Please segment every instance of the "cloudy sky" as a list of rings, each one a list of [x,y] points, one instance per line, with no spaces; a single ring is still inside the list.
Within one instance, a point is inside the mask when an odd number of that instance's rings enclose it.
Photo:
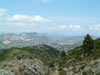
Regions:
[[[0,33],[12,33],[29,32],[34,32],[51,33],[57,33],[67,35],[83,35],[89,33],[93,35],[100,35],[100,0],[0,0]]]

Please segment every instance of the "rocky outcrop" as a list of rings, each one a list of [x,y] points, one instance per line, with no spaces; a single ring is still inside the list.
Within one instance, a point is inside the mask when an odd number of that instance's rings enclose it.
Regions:
[[[45,66],[42,61],[41,61],[37,59],[32,60],[28,59],[25,59],[21,60],[17,60],[19,61],[14,60],[10,62],[4,62],[0,63],[0,68],[5,70],[1,71],[0,70],[0,75],[47,75],[48,73],[48,67]],[[8,71],[5,71],[6,70]]]
[[[66,73],[66,75],[100,75],[100,59],[96,59],[98,60],[93,60],[89,61],[88,59],[88,61],[84,61],[80,62],[73,66],[68,66],[70,67],[63,68],[63,71],[67,72]]]
[[[0,70],[0,75],[16,75],[14,73],[10,71]]]

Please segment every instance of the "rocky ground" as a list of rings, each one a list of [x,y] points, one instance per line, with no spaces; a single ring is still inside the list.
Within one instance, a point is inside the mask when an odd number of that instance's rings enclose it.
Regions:
[[[24,59],[22,60],[17,60],[19,61],[14,60],[9,62],[4,62],[0,63],[0,75],[47,75],[48,73],[48,67],[45,66],[42,61],[41,61],[37,59],[32,60],[28,59]]]
[[[66,72],[66,75],[100,75],[100,59],[96,59],[98,60],[85,61],[83,61],[79,63],[76,64],[78,65],[73,65],[62,69],[64,70],[62,71]]]

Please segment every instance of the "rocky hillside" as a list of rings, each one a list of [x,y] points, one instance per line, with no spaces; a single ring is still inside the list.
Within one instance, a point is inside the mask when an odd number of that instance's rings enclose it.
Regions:
[[[84,50],[82,46],[80,46],[67,52],[66,56],[59,59],[59,69],[56,70],[58,70],[60,75],[100,75],[100,39],[98,39],[94,41],[94,43],[93,47],[94,45],[93,49],[90,50],[86,52],[85,49]]]
[[[24,59],[18,60],[6,61],[5,63],[5,61],[1,63],[0,64],[0,75],[47,75],[48,73],[48,67],[44,65],[44,63],[38,59],[34,59],[36,58],[32,59]]]
[[[0,62],[1,60],[0,65],[0,74],[5,75],[48,75],[49,71],[49,67],[48,66],[50,62],[50,60],[55,58],[59,56],[59,51],[54,48],[51,47],[43,44],[42,46],[42,44],[40,45],[35,46],[20,48],[11,48],[0,52]]]

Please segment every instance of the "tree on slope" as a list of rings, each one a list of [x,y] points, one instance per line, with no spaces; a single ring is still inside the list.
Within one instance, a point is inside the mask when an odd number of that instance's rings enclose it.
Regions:
[[[94,47],[94,41],[89,34],[87,34],[83,41],[83,43],[82,48],[83,48],[85,53],[90,53]]]
[[[66,56],[66,52],[63,50],[61,53],[61,57],[65,57]]]

